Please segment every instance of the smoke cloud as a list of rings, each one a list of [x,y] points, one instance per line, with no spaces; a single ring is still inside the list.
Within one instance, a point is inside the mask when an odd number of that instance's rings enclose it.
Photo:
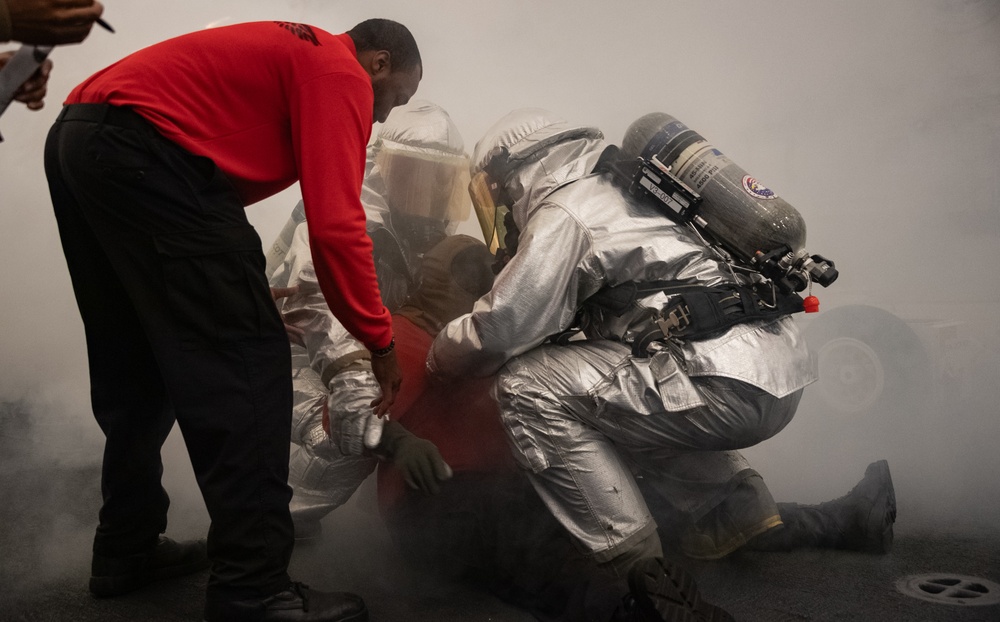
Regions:
[[[462,131],[469,151],[486,128],[514,107],[543,106],[570,120],[596,125],[615,143],[632,120],[654,110],[675,115],[797,208],[809,225],[808,249],[834,260],[842,276],[829,290],[812,292],[823,300],[819,316],[800,319],[808,333],[838,309],[859,304],[886,312],[844,321],[826,364],[849,397],[863,404],[875,364],[881,367],[880,398],[850,409],[811,386],[795,421],[777,437],[747,452],[779,500],[818,501],[847,492],[871,460],[887,457],[896,480],[901,523],[957,527],[987,525],[1000,509],[998,387],[1000,383],[1000,333],[994,311],[1000,300],[1000,277],[993,266],[1000,230],[1000,8],[994,0],[853,0],[831,3],[767,0],[751,3],[626,0],[619,3],[515,0],[478,5],[456,0],[403,1],[229,0],[215,2],[106,2],[105,16],[118,34],[97,30],[80,46],[56,48],[47,106],[34,114],[15,104],[0,120],[0,257],[4,295],[0,300],[0,401],[5,403],[3,435],[20,441],[18,474],[41,466],[61,474],[66,466],[93,477],[91,495],[79,506],[95,514],[67,513],[59,494],[38,494],[39,539],[83,543],[63,557],[71,565],[85,564],[96,515],[101,436],[89,413],[85,343],[50,207],[42,163],[42,143],[65,95],[91,73],[148,44],[208,26],[262,19],[301,21],[338,33],[369,17],[389,17],[410,26],[421,48],[426,72],[417,96],[444,106]],[[173,524],[196,534],[208,523],[177,434],[167,443],[165,484],[174,499]],[[298,198],[296,187],[247,209],[265,244],[274,238]],[[899,338],[865,342],[854,329],[876,325],[878,336],[893,332],[879,321],[900,325]],[[461,230],[478,236],[472,222]]]

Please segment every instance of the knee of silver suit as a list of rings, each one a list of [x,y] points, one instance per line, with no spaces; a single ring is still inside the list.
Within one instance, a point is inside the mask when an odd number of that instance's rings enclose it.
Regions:
[[[293,447],[290,455],[289,474],[289,482],[296,496],[321,497],[323,501],[335,507],[345,503],[369,475],[375,470],[378,460],[370,456],[319,456],[313,453],[306,447]]]

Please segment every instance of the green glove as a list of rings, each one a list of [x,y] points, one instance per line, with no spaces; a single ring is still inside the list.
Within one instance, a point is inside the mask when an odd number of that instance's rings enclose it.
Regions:
[[[379,452],[388,456],[403,475],[406,482],[411,488],[420,490],[429,494],[436,494],[440,491],[439,482],[452,478],[453,471],[443,460],[436,446],[431,442],[414,435],[398,422],[391,420],[384,425],[381,442],[378,448]]]

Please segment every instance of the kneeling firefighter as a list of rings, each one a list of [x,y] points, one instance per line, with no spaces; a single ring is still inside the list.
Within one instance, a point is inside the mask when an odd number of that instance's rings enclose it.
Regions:
[[[805,346],[789,314],[802,308],[801,298],[770,287],[758,272],[735,271],[696,230],[666,218],[659,207],[625,192],[610,174],[594,170],[607,146],[597,128],[572,125],[542,110],[520,110],[499,121],[475,147],[471,191],[482,223],[506,214],[506,231],[493,233],[503,262],[491,292],[468,314],[449,324],[437,337],[427,357],[430,371],[446,376],[499,374],[495,390],[502,419],[517,460],[552,513],[597,562],[637,584],[638,593],[657,594],[657,587],[679,570],[664,562],[655,523],[633,474],[653,475],[664,498],[681,511],[696,517],[708,513],[738,485],[760,479],[737,451],[775,435],[792,419],[803,389],[814,378]],[[781,523],[776,511],[759,517],[745,538]],[[652,599],[660,616],[675,615],[685,604]],[[549,339],[578,326],[585,339]]]
[[[300,203],[268,252],[271,287],[298,287],[298,291],[278,304],[287,321],[302,332],[301,343],[292,345],[294,399],[289,477],[293,493],[291,512],[298,542],[309,542],[321,536],[320,519],[347,501],[376,467],[377,461],[370,451],[379,445],[383,421],[371,415],[370,403],[380,394],[372,372],[368,351],[334,318],[320,292]],[[366,214],[367,231],[372,240],[378,284],[385,306],[394,313],[415,290],[417,272],[425,254],[438,242],[454,232],[460,222],[468,217],[470,202],[466,191],[469,179],[469,162],[459,130],[443,107],[427,101],[415,100],[393,111],[369,148],[361,197]],[[324,415],[331,424],[329,432],[323,428]]]
[[[832,261],[805,251],[806,226],[799,212],[680,121],[664,113],[651,113],[636,120],[627,130],[620,149],[611,145],[603,154],[596,170],[609,172],[613,181],[634,197],[661,210],[671,220],[686,227],[705,242],[742,283],[751,285],[752,295],[736,292],[733,303],[704,307],[704,298],[692,293],[683,296],[685,305],[674,304],[667,329],[689,340],[703,318],[723,316],[732,312],[736,301],[756,300],[756,305],[792,311],[818,311],[818,300],[810,294],[804,305],[794,293],[809,289],[814,281],[826,288],[839,276]],[[887,463],[881,460],[869,466],[864,479],[847,496],[815,506],[775,502],[758,474],[748,470],[730,481],[729,492],[714,506],[692,514],[676,512],[660,488],[656,475],[641,478],[640,485],[661,526],[672,523],[676,529],[676,543],[687,556],[699,559],[719,559],[746,544],[757,550],[788,550],[805,545],[884,553],[892,548],[895,498]],[[630,284],[604,290],[590,300],[613,308],[635,297]],[[663,333],[659,322],[637,339],[636,350],[645,350],[651,337],[658,340]],[[675,326],[673,322],[691,322],[691,327]]]

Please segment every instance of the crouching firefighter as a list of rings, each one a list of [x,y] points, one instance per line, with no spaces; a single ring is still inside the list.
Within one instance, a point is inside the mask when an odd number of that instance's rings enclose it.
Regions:
[[[632,196],[659,208],[670,220],[685,226],[708,244],[733,273],[735,283],[707,288],[679,283],[629,283],[601,290],[587,302],[614,313],[655,288],[678,292],[668,307],[657,311],[633,342],[634,353],[641,355],[662,338],[692,340],[735,324],[802,311],[818,311],[818,300],[811,295],[812,282],[827,287],[839,276],[832,261],[805,251],[806,224],[795,209],[684,124],[666,113],[652,113],[637,120],[628,128],[621,147],[609,146],[602,155],[596,171],[611,173],[612,179]],[[892,547],[896,505],[888,464],[883,459],[868,466],[863,480],[843,497],[814,506],[775,502],[759,475],[748,469],[730,480],[729,492],[713,506],[694,513],[678,512],[663,495],[657,476],[649,474],[638,482],[662,530],[669,525],[670,546],[695,559],[718,559],[745,545],[750,549],[776,551],[811,546],[886,554]],[[804,301],[795,293],[805,290],[810,290]]]
[[[685,612],[722,620],[729,615],[697,598],[694,584],[681,569],[665,561],[655,524],[635,477],[655,478],[659,493],[681,512],[698,518],[711,510],[756,473],[736,450],[757,444],[782,430],[793,417],[804,387],[814,379],[806,347],[789,315],[803,306],[791,287],[787,293],[756,270],[736,269],[701,231],[667,217],[655,202],[630,194],[612,174],[595,169],[607,145],[597,128],[572,125],[543,110],[518,110],[498,121],[476,145],[470,189],[481,223],[494,223],[486,238],[498,247],[498,275],[490,293],[439,333],[428,355],[428,370],[443,377],[498,374],[494,392],[514,455],[551,513],[608,573],[628,577],[641,619],[670,619]],[[781,523],[776,511],[762,517],[742,535],[749,538]],[[576,327],[583,338],[550,340]]]

